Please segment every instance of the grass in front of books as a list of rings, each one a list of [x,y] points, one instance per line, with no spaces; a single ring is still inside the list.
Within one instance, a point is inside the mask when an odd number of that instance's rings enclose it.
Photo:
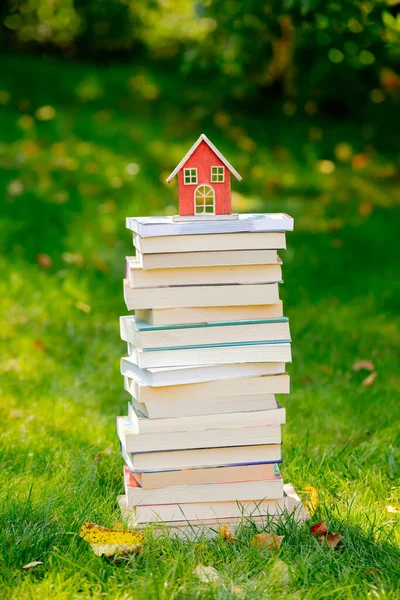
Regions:
[[[24,57],[2,59],[0,186],[5,201],[0,216],[2,337],[0,369],[2,373],[0,487],[0,587],[2,597],[23,598],[255,598],[399,598],[399,514],[387,511],[387,506],[399,507],[399,328],[398,305],[399,257],[397,239],[400,222],[396,173],[392,158],[366,149],[357,126],[315,123],[284,117],[276,123],[260,123],[237,114],[230,119],[218,108],[201,105],[201,92],[194,86],[189,95],[181,94],[189,84],[176,78],[172,89],[169,74],[148,73],[142,66],[97,69]],[[118,316],[125,313],[122,296],[123,256],[131,251],[129,234],[124,228],[125,215],[158,213],[174,203],[175,193],[160,182],[203,128],[245,177],[235,198],[236,210],[287,211],[295,217],[297,230],[288,236],[282,292],[294,339],[293,393],[281,402],[287,407],[287,424],[284,428],[284,477],[299,490],[312,485],[319,493],[320,505],[311,522],[326,519],[331,531],[340,531],[344,538],[342,549],[333,552],[309,535],[309,526],[280,525],[278,531],[286,536],[278,553],[269,555],[250,546],[254,527],[244,528],[233,542],[199,540],[189,543],[164,537],[147,539],[142,554],[120,562],[97,558],[78,534],[81,523],[88,520],[109,526],[120,520],[115,497],[122,492],[122,467],[114,424],[114,415],[126,413],[127,396],[122,387],[118,363],[126,348],[119,340]],[[192,572],[198,563],[216,568],[221,579],[213,585],[200,582]],[[376,377],[370,385],[362,385],[369,371],[353,371],[352,364],[361,359],[372,361]],[[36,559],[44,564],[24,573],[22,566]],[[179,137],[179,145],[168,142]]]

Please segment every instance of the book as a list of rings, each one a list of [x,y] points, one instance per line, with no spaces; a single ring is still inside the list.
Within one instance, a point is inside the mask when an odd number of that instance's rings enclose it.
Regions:
[[[270,214],[240,214],[237,219],[226,221],[216,221],[208,219],[204,219],[197,221],[184,221],[176,222],[171,216],[139,217],[128,217],[126,220],[126,227],[142,237],[199,234],[269,231],[289,231],[293,230],[293,218],[288,215],[281,213],[274,213]]]
[[[217,484],[202,484],[194,485],[166,486],[162,488],[153,488],[147,489],[141,488],[126,465],[124,469],[125,493],[128,506],[163,504],[181,504],[195,502],[200,498],[205,502],[240,501],[256,498],[265,499],[278,499],[283,497],[283,483],[281,477],[269,480],[223,483]]]
[[[117,417],[117,432],[123,446],[127,452],[153,452],[167,450],[178,450],[213,447],[238,446],[250,443],[254,445],[261,444],[279,444],[281,440],[280,423],[263,426],[236,428],[215,429],[205,430],[197,433],[192,431],[175,433],[167,432],[156,434],[140,434],[137,428],[133,426],[128,417]]]
[[[220,380],[254,377],[267,375],[276,376],[268,380],[269,388],[269,393],[287,393],[276,390],[282,386],[289,386],[289,377],[285,372],[285,366],[283,362],[259,363],[246,363],[210,365],[181,366],[161,368],[153,368],[143,369],[139,368],[133,358],[128,356],[121,359],[121,375],[137,379],[146,384],[153,387],[166,386],[171,386]]]
[[[158,419],[149,418],[139,412],[132,403],[128,403],[128,417],[134,428],[138,431],[139,435],[166,433],[197,432],[201,432],[212,429],[219,429],[243,427],[252,427],[265,425],[269,425],[277,423],[281,424],[285,423],[286,417],[285,409],[277,402],[275,408],[259,411],[235,412],[212,415],[205,414],[200,416],[192,417],[174,417]]]
[[[153,419],[162,419],[176,417],[191,417],[208,414],[209,415],[222,414],[236,412],[243,412],[267,410],[275,407],[275,398],[273,394],[261,395],[243,396],[233,396],[221,397],[210,400],[205,399],[200,402],[197,400],[192,402],[186,401],[173,401],[164,402],[150,401],[146,404],[140,403],[132,395],[131,400],[134,407],[143,415]]]
[[[198,267],[232,266],[249,265],[276,265],[281,263],[276,250],[243,250],[227,251],[191,252],[144,254],[136,250],[136,259],[141,267],[146,270]]]
[[[278,250],[286,248],[285,232],[255,232],[251,233],[230,233],[195,235],[173,235],[153,237],[142,237],[134,233],[133,242],[136,249],[143,254],[187,252],[196,252],[242,250]]]
[[[236,502],[237,501],[214,502],[198,502],[182,504],[146,505],[139,505],[131,508],[132,512],[132,516],[138,524],[143,524],[155,522],[174,522],[175,525],[180,523],[188,525],[189,523],[202,521],[212,519],[211,525],[214,525],[216,519],[229,519],[233,518],[242,519],[251,519],[253,522],[261,516],[265,519],[266,515],[278,515],[282,513],[284,508],[284,499],[274,499],[272,500],[259,500]]]
[[[194,383],[179,385],[170,385],[155,387],[145,384],[137,377],[129,378],[129,385],[128,390],[140,403],[147,403],[151,401],[162,403],[168,403],[173,401],[192,402],[200,402],[213,399],[229,397],[233,399],[236,397],[249,397],[253,395],[261,395],[267,398],[268,394],[273,398],[272,393],[288,393],[289,390],[287,386],[289,378],[279,379],[285,386],[280,387],[279,392],[271,392],[271,386],[276,378],[266,375],[261,376],[247,377],[239,377],[232,380],[228,379],[213,380],[208,382]],[[280,373],[284,373],[284,364],[280,364]]]
[[[252,465],[235,465],[176,470],[146,471],[142,472],[133,470],[130,465],[130,455],[121,453],[129,469],[140,486],[145,489],[181,485],[191,485],[248,481],[273,480],[279,471],[276,463],[263,463]]]
[[[140,524],[137,519],[137,515],[144,516],[149,515],[150,519],[144,519],[141,524],[152,523],[152,532],[162,534],[166,532],[170,535],[187,539],[196,540],[198,535],[210,537],[219,535],[219,528],[225,524],[229,524],[234,530],[242,524],[248,524],[251,516],[251,523],[257,523],[259,527],[264,528],[271,524],[271,520],[277,518],[279,522],[285,512],[290,515],[297,522],[308,520],[309,516],[291,484],[284,484],[283,489],[283,498],[263,501],[254,500],[249,502],[192,503],[176,505],[153,505],[127,508],[126,495],[118,496],[118,502],[124,519],[131,528]],[[173,516],[175,520],[168,521],[165,519],[170,509],[174,515],[177,508],[180,512],[181,518]],[[233,505],[241,514],[237,516],[228,516]],[[252,510],[252,502],[261,509]],[[211,518],[209,511],[211,507],[214,512]],[[199,515],[197,519],[193,518],[195,514]],[[191,512],[191,506],[195,512]]]
[[[163,389],[171,389],[179,390],[182,386],[167,386],[164,388],[152,388],[148,386],[139,386],[133,379],[124,377],[124,387],[132,395],[132,403],[141,413],[150,418],[156,418],[160,419],[173,417],[194,416],[207,414],[209,415],[236,412],[245,412],[257,410],[267,410],[276,406],[275,395],[266,393],[236,396],[236,395],[209,397],[206,392],[203,398],[177,397],[167,395],[164,397],[162,393]],[[147,395],[141,393],[140,389],[144,387],[148,387],[149,389],[161,391],[161,394]],[[283,390],[288,393],[289,385]],[[138,401],[137,397],[143,399]]]
[[[231,284],[243,284],[266,283],[278,282],[282,280],[282,270],[280,264],[266,265],[222,266],[158,269],[144,270],[135,257],[126,257],[126,280],[131,287],[154,287],[198,285]]]
[[[280,362],[291,363],[291,349],[290,340],[279,342],[261,342],[209,345],[168,348],[159,348],[148,350],[142,350],[128,343],[129,358],[141,369],[161,367],[173,367],[177,365],[183,366],[217,364]]]
[[[147,322],[151,325],[167,325],[180,324],[207,323],[215,321],[236,321],[278,318],[283,316],[282,302],[279,300],[277,303],[265,305],[229,306],[201,307],[189,307],[158,309],[139,309],[135,310],[135,315],[143,321]]]
[[[267,320],[258,320],[231,322],[232,321],[165,326],[153,326],[135,316],[121,316],[120,321],[120,332],[122,340],[126,341],[140,349],[151,349],[164,347],[191,346],[208,344],[271,341],[290,340],[289,320],[285,317]]]
[[[129,457],[128,464],[132,471],[150,471],[173,470],[225,466],[242,466],[272,462],[277,463],[281,461],[281,443],[253,445],[250,440],[249,445],[180,450],[173,450],[150,452],[128,452],[121,441],[122,452]]]
[[[276,304],[279,300],[278,283],[258,284],[239,284],[175,286],[167,287],[149,287],[137,288],[131,287],[125,278],[123,287],[125,302],[128,310],[147,308],[175,308],[205,306],[218,306],[222,305],[233,306],[263,304]]]

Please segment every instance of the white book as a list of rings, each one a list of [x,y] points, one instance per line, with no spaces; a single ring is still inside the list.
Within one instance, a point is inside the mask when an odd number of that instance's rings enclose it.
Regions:
[[[173,401],[165,402],[149,401],[145,404],[140,403],[132,396],[131,401],[137,410],[146,416],[152,419],[162,419],[176,417],[194,417],[200,415],[209,415],[222,414],[236,412],[243,412],[268,410],[275,407],[275,397],[272,393],[267,395],[241,396],[233,396],[221,397],[208,401],[207,399],[200,401]]]
[[[134,316],[121,316],[120,321],[120,333],[123,340],[141,349],[162,348],[169,348],[183,346],[192,346],[208,344],[272,341],[289,340],[290,336],[289,323],[286,317],[267,320],[259,320],[232,322],[197,323],[188,325],[158,326],[152,326]]]
[[[133,242],[136,249],[143,254],[186,252],[196,252],[242,250],[278,250],[286,248],[286,244],[285,233],[279,232],[255,232],[251,233],[236,233],[216,234],[194,235],[175,235],[155,237],[141,237],[140,235],[134,234]]]
[[[268,375],[262,376],[246,377],[231,379],[216,380],[205,382],[180,385],[170,385],[155,387],[147,385],[136,376],[132,378],[127,378],[126,389],[141,403],[146,403],[150,401],[161,403],[168,403],[175,400],[183,402],[195,402],[229,397],[233,399],[236,397],[249,397],[255,395],[260,395],[264,396],[275,393],[289,393],[289,389],[287,386],[289,382],[289,377],[280,379],[272,377]],[[276,379],[281,382],[282,387],[279,388],[279,392],[271,392],[271,387],[276,385]],[[278,373],[285,374],[285,364],[277,364]]]
[[[198,502],[181,504],[147,505],[132,507],[133,514],[132,515],[138,524],[142,524],[156,522],[181,522],[185,523],[207,519],[240,518],[251,518],[253,521],[259,517],[265,517],[271,515],[279,515],[283,512],[284,506],[284,499],[274,499],[272,500],[257,500],[237,502],[236,501],[214,502]]]
[[[131,469],[135,471],[153,471],[186,469],[225,466],[241,466],[251,464],[257,464],[269,462],[281,462],[281,443],[269,444],[251,445],[224,447],[215,447],[199,449],[158,451],[156,452],[134,453],[128,453],[122,444],[124,450],[129,456]]]
[[[156,368],[142,369],[138,367],[134,360],[130,357],[125,357],[121,359],[121,374],[129,377],[136,378],[147,385],[155,387],[162,386],[171,386],[220,380],[232,379],[270,375],[274,375],[280,378],[279,382],[284,380],[289,381],[289,377],[284,371],[284,363],[280,362],[270,363],[241,363],[226,365],[214,365],[177,366],[170,368]],[[278,379],[268,380],[272,387],[276,383],[278,383]],[[271,389],[269,393],[281,393]]]
[[[252,427],[275,424],[277,423],[281,424],[285,424],[285,409],[277,402],[275,408],[262,411],[253,411],[237,413],[233,412],[229,413],[213,415],[204,415],[193,417],[177,417],[157,419],[151,419],[145,416],[135,409],[132,403],[128,403],[128,416],[134,428],[141,434],[155,434],[167,432],[176,433],[193,431],[194,432],[200,432],[211,429],[221,429],[239,427]]]
[[[144,270],[135,257],[126,257],[126,278],[129,285],[136,288],[141,287],[154,287],[200,285],[231,284],[247,284],[280,282],[282,278],[281,264],[265,265],[222,266],[157,269]]]
[[[167,450],[177,450],[214,447],[237,446],[249,444],[281,444],[281,437],[280,424],[272,424],[267,426],[217,429],[212,429],[199,432],[188,431],[190,432],[147,434],[139,434],[138,430],[133,426],[128,417],[117,417],[117,429],[120,440],[126,452],[153,452]]]
[[[213,220],[206,217],[200,220],[175,221],[173,217],[169,216],[139,217],[128,217],[126,220],[126,227],[136,233],[143,237],[156,236],[170,236],[175,235],[225,233],[266,231],[289,231],[293,230],[293,218],[286,214],[282,213],[274,213],[270,214],[240,214],[236,220]]]
[[[193,417],[199,415],[210,415],[237,412],[260,411],[276,407],[276,402],[274,394],[233,395],[221,396],[210,398],[206,395],[200,400],[196,398],[177,399],[173,398],[159,398],[155,395],[149,397],[143,402],[139,401],[135,396],[135,392],[140,398],[140,392],[134,380],[126,377],[124,379],[124,387],[131,395],[134,406],[143,414],[153,419],[160,419],[174,417]],[[289,393],[289,382],[287,382],[285,387],[281,386],[285,393]],[[168,390],[172,387],[177,390],[184,386],[168,386]],[[149,388],[156,390],[161,390],[164,388]]]
[[[291,363],[291,345],[289,340],[284,342],[263,342],[231,344],[210,345],[169,348],[159,348],[152,350],[141,350],[128,343],[129,358],[141,369],[164,367],[216,364],[281,362]]]
[[[124,279],[124,298],[128,310],[156,308],[174,308],[204,306],[239,306],[245,304],[251,305],[260,304],[276,304],[279,300],[278,283],[259,284],[213,285],[199,285],[183,286],[135,288],[130,286]]]
[[[235,321],[265,319],[278,318],[283,316],[283,308],[282,303],[279,299],[278,303],[267,305],[223,306],[207,307],[192,307],[178,308],[156,309],[137,309],[134,314],[141,320],[157,326],[180,324],[205,323],[220,321]]]
[[[191,486],[175,486],[160,488],[146,489],[125,485],[125,492],[127,499],[127,506],[149,505],[160,504],[180,504],[194,502],[201,498],[203,502],[242,501],[252,500],[253,498],[268,499],[278,499],[283,498],[283,484],[282,479],[271,480],[210,484]]]
[[[152,254],[143,254],[136,250],[136,258],[140,266],[145,270],[160,269],[166,269],[198,267],[234,266],[257,265],[276,265],[281,263],[276,250],[243,250],[229,251],[219,250],[221,251],[197,252],[185,252],[162,254],[164,253]]]

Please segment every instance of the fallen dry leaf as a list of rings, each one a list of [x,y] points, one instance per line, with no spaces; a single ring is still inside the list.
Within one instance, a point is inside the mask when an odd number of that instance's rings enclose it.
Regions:
[[[309,499],[304,500],[303,504],[305,508],[311,517],[315,513],[319,505],[319,499],[317,489],[311,486],[305,486],[302,491],[309,494]]]
[[[356,371],[363,369],[370,371],[374,371],[374,364],[369,360],[359,360],[354,363],[352,367],[353,370]]]
[[[325,521],[321,521],[311,527],[310,532],[312,536],[323,536],[327,534],[328,533],[328,529],[326,524]]]
[[[38,340],[35,340],[34,343],[34,348],[41,351],[46,352],[47,352],[47,350],[44,345],[42,341]]]
[[[144,534],[129,530],[112,529],[89,522],[86,522],[82,524],[79,534],[84,540],[90,543],[101,544],[108,544],[112,543],[119,544],[132,544],[142,542],[144,538]]]
[[[265,548],[269,551],[275,550],[279,548],[285,536],[280,536],[273,534],[268,533],[264,532],[257,535],[252,539],[251,544],[254,548],[255,547],[260,550]]]
[[[36,567],[40,565],[43,565],[43,562],[41,561],[33,561],[23,566],[22,569],[26,571]]]
[[[370,568],[364,569],[364,573],[369,574],[380,574],[381,572],[382,571],[378,568],[376,567],[372,567]]]
[[[363,380],[362,385],[364,387],[370,387],[375,381],[377,377],[377,372],[373,371],[375,372],[372,372]]]
[[[219,536],[223,539],[227,541],[232,542],[234,538],[233,530],[229,524],[225,524],[225,525],[220,526],[219,531],[218,529]]]
[[[335,549],[336,548],[342,544],[342,536],[339,532],[337,533],[327,534],[325,538],[324,539],[329,548]]]
[[[36,256],[36,260],[38,264],[42,267],[46,269],[51,267],[53,262],[51,258],[48,254],[42,253],[41,253]]]
[[[214,567],[210,566],[205,566],[200,563],[196,566],[193,572],[203,583],[214,583],[219,581],[220,577],[217,571]]]
[[[392,506],[390,505],[385,507],[386,511],[390,513],[400,513],[400,507],[398,506]]]

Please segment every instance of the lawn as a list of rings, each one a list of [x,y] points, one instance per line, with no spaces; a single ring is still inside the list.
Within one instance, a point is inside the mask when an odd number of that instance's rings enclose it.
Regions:
[[[201,83],[177,76],[171,85],[170,74],[140,64],[96,67],[23,56],[0,57],[1,192],[3,200],[0,218],[1,270],[1,390],[0,581],[1,597],[40,600],[50,598],[245,598],[253,599],[400,598],[399,513],[388,512],[386,506],[400,507],[399,472],[399,280],[400,191],[394,159],[380,143],[380,134],[356,123],[332,123],[272,105],[269,118],[251,116],[238,107],[224,108],[218,90],[207,96]],[[319,506],[310,523],[325,519],[331,530],[343,533],[343,548],[333,551],[309,536],[309,525],[280,524],[277,531],[285,536],[279,552],[270,554],[249,546],[256,526],[245,525],[232,543],[219,539],[188,542],[148,536],[141,554],[118,563],[97,557],[77,534],[84,520],[110,526],[120,520],[116,499],[123,489],[122,465],[115,428],[115,415],[126,413],[127,398],[119,371],[119,359],[126,349],[119,339],[118,315],[125,314],[122,293],[124,256],[132,252],[131,236],[123,225],[126,215],[175,213],[176,191],[162,182],[202,130],[208,135],[241,173],[245,181],[234,185],[234,208],[239,211],[285,211],[295,218],[295,232],[288,234],[282,295],[291,324],[293,342],[292,395],[281,399],[288,411],[284,430],[284,477],[300,491],[310,485],[318,491]],[[215,567],[221,578],[216,584],[202,583],[192,572],[198,563]],[[375,374],[364,383],[369,371],[352,369],[358,360],[372,361]],[[21,567],[36,559],[44,564],[26,572]]]

